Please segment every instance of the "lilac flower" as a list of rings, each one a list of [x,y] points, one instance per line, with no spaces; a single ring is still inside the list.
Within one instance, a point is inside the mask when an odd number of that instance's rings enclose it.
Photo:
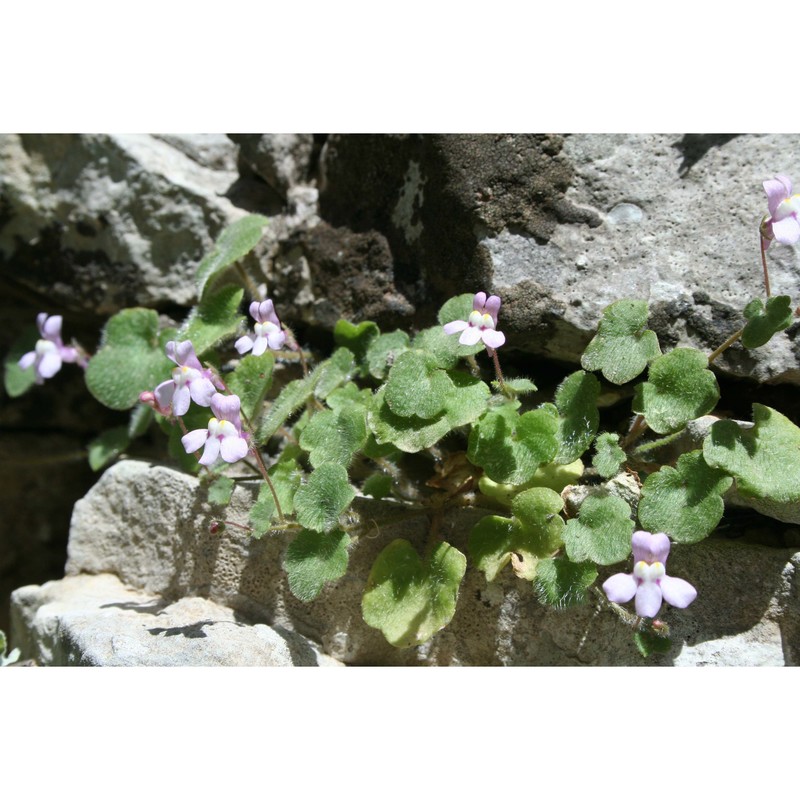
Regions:
[[[618,573],[606,580],[602,587],[610,601],[616,603],[625,603],[634,598],[637,616],[653,618],[658,614],[663,600],[676,608],[686,608],[697,597],[697,590],[685,580],[666,575],[665,564],[670,548],[670,540],[665,533],[651,534],[645,531],[635,531],[632,538],[632,546],[634,558],[633,574]]]
[[[168,409],[172,404],[172,413],[176,416],[182,416],[188,411],[191,399],[200,406],[208,407],[217,389],[221,388],[210,370],[203,368],[196,355],[192,343],[188,341],[178,343],[171,341],[166,344],[165,350],[168,357],[178,365],[172,372],[172,378],[159,384],[153,392],[158,406],[157,410]]]
[[[268,299],[260,303],[256,301],[252,302],[249,308],[250,315],[255,319],[256,323],[254,327],[255,337],[243,336],[235,342],[235,348],[242,355],[252,350],[253,355],[260,356],[268,349],[280,350],[285,343],[286,335],[281,328],[281,324],[275,312],[273,301]]]
[[[49,316],[43,312],[37,315],[37,324],[41,338],[37,342],[34,350],[23,355],[18,362],[20,369],[26,369],[33,365],[35,370],[35,380],[36,384],[42,384],[46,378],[53,377],[61,368],[63,362],[86,365],[77,348],[63,345],[61,337],[62,316]]]
[[[193,453],[205,444],[204,452],[198,463],[208,466],[215,464],[220,457],[228,463],[233,463],[245,457],[249,449],[247,435],[242,429],[240,414],[240,398],[235,395],[225,396],[217,392],[211,399],[210,405],[214,415],[209,421],[206,429],[198,429],[191,431],[182,437],[181,441],[187,453]]]
[[[462,332],[458,342],[463,345],[473,345],[482,340],[487,348],[496,349],[505,343],[505,335],[496,329],[498,312],[501,304],[501,299],[497,296],[488,296],[483,292],[478,292],[473,298],[473,309],[467,321],[461,320],[455,320],[444,325],[444,332],[449,335],[458,332]]]
[[[792,182],[787,176],[779,175],[774,178],[763,182],[763,186],[767,195],[769,216],[762,224],[761,228],[763,237],[765,241],[763,245],[765,250],[773,238],[782,244],[793,244],[800,240],[800,194],[792,194]]]

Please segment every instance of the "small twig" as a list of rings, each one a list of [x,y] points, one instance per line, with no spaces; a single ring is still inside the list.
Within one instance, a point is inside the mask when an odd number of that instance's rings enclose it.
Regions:
[[[769,245],[769,241],[762,235],[760,235],[760,247],[762,263],[763,267],[766,296],[769,299],[771,295],[770,283],[767,263],[766,258],[766,251]]]
[[[643,415],[639,414],[635,419],[627,435],[620,443],[620,447],[625,451],[631,445],[647,430],[648,426]]]
[[[732,345],[741,338],[744,331],[744,327],[730,336],[727,340],[709,355],[708,360],[709,364],[711,363],[720,355]]]
[[[509,391],[505,383],[496,350],[487,346],[486,347],[487,351],[493,359],[496,374],[496,378],[503,394],[508,397],[512,397],[512,395]]]

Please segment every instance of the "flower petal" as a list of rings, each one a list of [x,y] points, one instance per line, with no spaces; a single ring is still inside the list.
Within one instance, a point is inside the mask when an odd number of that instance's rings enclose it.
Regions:
[[[191,341],[187,340],[176,344],[175,351],[176,361],[179,365],[197,369],[203,369],[195,353],[193,345]]]
[[[768,207],[770,216],[773,216],[780,202],[788,197],[791,193],[792,187],[790,179],[785,176],[780,175],[775,178],[764,181],[762,184],[768,199]]]
[[[666,534],[662,533],[657,533],[652,535],[650,541],[651,563],[658,562],[665,564],[670,551],[671,542]]]
[[[492,295],[487,300],[485,304],[485,312],[491,315],[496,325],[497,319],[502,300],[498,296]]]
[[[186,452],[190,454],[194,452],[204,445],[208,439],[208,429],[197,429],[187,433],[181,438],[181,442]]]
[[[165,353],[170,360],[177,364],[178,362],[176,356],[176,341],[168,341],[165,346]]]
[[[278,350],[282,349],[286,339],[286,334],[282,331],[275,331],[267,334],[267,338],[269,349]]]
[[[36,369],[39,375],[44,378],[48,378],[52,377],[61,369],[62,361],[58,352],[49,352],[44,354]]]
[[[496,349],[505,343],[505,337],[503,333],[496,330],[487,329],[482,332],[482,339],[485,344],[493,349]]]
[[[27,369],[32,366],[35,360],[36,356],[36,351],[30,351],[21,357],[18,362],[18,366],[23,370]]]
[[[243,458],[247,455],[249,449],[248,444],[244,439],[237,436],[225,436],[221,442],[221,455],[224,460],[229,463],[233,463]]]
[[[487,297],[485,292],[482,291],[475,294],[473,300],[473,310],[483,313]]]
[[[267,349],[268,345],[268,341],[267,337],[263,336],[257,336],[254,343],[252,352],[254,356],[259,356],[263,354]]]
[[[191,395],[191,399],[198,405],[205,407],[210,407],[211,399],[217,391],[213,383],[208,378],[202,377],[192,381],[189,385],[189,390]]]
[[[167,380],[158,385],[154,390],[154,394],[157,402],[160,407],[165,409],[170,406],[176,387],[174,380]]]
[[[173,414],[176,416],[183,416],[189,409],[191,397],[189,387],[185,385],[176,389],[173,396],[172,406]]]
[[[794,215],[780,220],[772,220],[772,227],[773,235],[778,242],[785,244],[795,244],[800,238],[800,224]]]
[[[609,600],[615,603],[624,603],[630,601],[636,593],[637,587],[637,583],[632,575],[624,573],[617,573],[609,578],[603,583],[602,588]]]
[[[662,591],[658,584],[654,582],[644,582],[637,588],[636,593],[635,607],[637,616],[653,618],[658,614],[662,604]]]
[[[459,339],[459,344],[471,346],[480,341],[482,332],[479,328],[470,326],[464,329]]]
[[[63,362],[68,363],[74,363],[79,361],[80,355],[75,347],[71,346],[62,346],[59,347],[59,352]]]
[[[217,393],[211,398],[211,407],[216,417],[220,419],[225,419],[235,424],[239,428],[241,424],[239,415],[240,413],[240,398],[236,395],[225,396],[221,394]]]
[[[252,350],[253,346],[253,340],[249,336],[245,335],[237,340],[234,345],[236,350],[242,355]]]
[[[48,317],[42,327],[42,332],[44,337],[54,342],[58,340],[60,335],[63,318],[59,315]]]
[[[257,301],[252,301],[249,307],[249,312],[251,317],[258,322],[262,322],[259,311],[260,309],[260,303]]]
[[[664,600],[672,606],[679,608],[685,608],[694,601],[697,595],[697,590],[688,582],[682,579],[669,576],[663,576],[660,581],[660,585]]]
[[[444,332],[449,335],[457,332],[461,332],[468,327],[468,322],[464,320],[455,320],[444,325]]]
[[[48,317],[47,313],[43,312],[37,314],[37,327],[41,336],[44,337],[44,325]]]
[[[632,546],[634,562],[645,561],[649,563],[651,553],[650,546],[651,534],[646,531],[639,530],[634,532],[632,536]]]
[[[220,440],[216,437],[209,437],[206,442],[205,448],[203,454],[199,460],[199,463],[205,466],[211,466],[216,462],[219,456],[220,448]]]

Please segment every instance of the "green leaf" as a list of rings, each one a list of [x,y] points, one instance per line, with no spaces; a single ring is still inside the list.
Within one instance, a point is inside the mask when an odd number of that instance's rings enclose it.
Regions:
[[[570,464],[546,464],[537,469],[532,479],[526,483],[518,485],[497,483],[484,475],[479,478],[479,489],[483,493],[510,507],[514,497],[521,492],[530,488],[547,488],[559,493],[569,485],[577,483],[584,472],[584,463],[578,459]]]
[[[466,558],[460,551],[444,542],[438,545],[427,562],[422,562],[417,553],[408,541],[397,538],[380,553],[371,570],[362,603],[363,618],[368,625],[381,630],[388,642],[398,648],[410,647],[424,643],[450,622],[455,612],[459,588],[466,569]]]
[[[310,602],[318,596],[325,584],[333,582],[345,575],[349,563],[348,546],[351,538],[344,532],[339,529],[328,534],[310,530],[302,530],[288,547],[283,560],[283,567],[287,573],[290,590],[295,597],[304,602]]]
[[[355,453],[363,447],[367,440],[366,411],[365,406],[349,405],[337,411],[324,410],[314,414],[300,436],[300,446],[310,454],[310,463],[316,468],[327,462],[333,462],[348,467]]]
[[[445,409],[438,417],[428,420],[417,417],[402,417],[394,413],[385,401],[386,386],[381,387],[373,398],[368,417],[368,422],[378,444],[391,443],[404,452],[415,452],[432,446],[453,429],[473,422],[484,412],[490,392],[488,386],[479,379],[458,371],[447,372],[453,387],[447,396]]]
[[[179,336],[180,340],[190,340],[198,357],[201,357],[224,339],[233,336],[238,330],[243,318],[238,309],[243,297],[243,290],[234,286],[226,286],[215,292],[205,294],[199,305],[194,308],[181,327]]]
[[[515,515],[514,519],[496,516],[485,516],[473,528],[468,539],[468,550],[476,566],[485,572],[487,581],[493,581],[501,570],[511,561],[516,575],[529,581],[535,577],[538,561],[553,554],[561,546],[564,523],[559,514],[564,504],[558,494],[548,489],[535,488],[523,492],[514,499],[513,510]]]
[[[671,649],[672,643],[669,637],[661,636],[648,631],[637,631],[634,635],[634,639],[636,646],[643,658],[647,658],[654,654],[665,654]]]
[[[561,464],[567,464],[577,460],[590,446],[599,426],[599,412],[596,404],[600,393],[600,384],[595,376],[581,370],[570,375],[560,385],[555,396],[555,403],[559,416],[557,436],[560,448],[554,461]]]
[[[331,393],[351,380],[356,369],[353,353],[345,347],[340,347],[327,359],[319,363],[313,372],[315,383],[314,394],[318,399],[323,400]]]
[[[299,487],[294,497],[294,502],[297,520],[303,527],[322,532],[329,532],[339,525],[339,517],[355,498],[355,492],[349,482],[346,468],[337,463],[324,463],[314,470],[309,477],[307,483]]]
[[[532,479],[540,465],[552,461],[558,452],[558,419],[548,409],[539,409],[519,415],[516,410],[518,403],[508,403],[498,408],[490,409],[473,427],[469,438],[468,457],[471,462],[483,468],[488,476],[497,483],[520,484]]]
[[[208,500],[212,505],[219,506],[228,506],[236,483],[232,479],[223,475],[215,475],[208,485]]]
[[[5,390],[9,397],[14,398],[20,396],[29,390],[35,383],[35,369],[33,365],[24,370],[19,367],[18,362],[23,355],[34,350],[39,337],[37,326],[27,326],[21,335],[13,343],[4,361],[4,382]]]
[[[744,310],[744,315],[748,321],[742,334],[741,341],[744,346],[751,349],[762,346],[770,340],[773,335],[789,327],[794,317],[790,296],[774,296],[767,299],[766,307],[761,299],[757,298],[751,301]]]
[[[540,603],[562,609],[583,604],[587,601],[586,591],[596,581],[598,573],[593,564],[588,562],[582,563],[574,563],[564,558],[560,557],[540,560],[538,565],[534,587]]]
[[[198,296],[202,297],[212,287],[216,280],[224,271],[242,258],[254,248],[262,238],[264,226],[268,223],[268,219],[263,216],[254,214],[241,218],[224,229],[218,238],[212,251],[206,255],[200,263],[197,270],[197,282]]]
[[[298,467],[297,462],[293,459],[284,459],[273,465],[268,471],[284,515],[288,516],[294,513],[294,498],[300,484],[302,474]],[[261,538],[278,518],[276,505],[271,491],[266,482],[261,485],[256,503],[252,506],[249,516],[250,525],[254,529],[253,538]]]
[[[607,565],[616,563],[625,559],[631,553],[631,540],[634,524],[631,518],[631,509],[625,501],[613,494],[601,497],[589,495],[580,507],[579,516],[568,521],[564,533],[567,556],[574,562],[591,561],[598,564]]]
[[[365,480],[363,487],[363,494],[370,496],[376,499],[383,499],[391,494],[393,482],[391,475],[380,473],[374,473]]]
[[[514,379],[506,379],[504,382],[507,389],[515,396],[538,392],[536,385],[531,380],[523,378],[516,378]],[[497,391],[501,391],[499,381],[491,381]]]
[[[86,373],[87,388],[97,400],[111,409],[122,410],[131,408],[138,403],[139,395],[144,391],[151,391],[161,382],[169,377],[173,364],[164,353],[164,340],[172,335],[175,331],[158,332],[158,316],[155,311],[141,308],[125,309],[110,318],[105,327],[100,349],[90,361]]]
[[[715,529],[723,515],[724,507],[722,496],[731,486],[732,479],[721,470],[707,466],[701,450],[683,454],[679,459],[675,468],[664,466],[657,472],[650,475],[644,482],[638,509],[639,520],[644,529],[666,533],[677,543],[694,543],[706,537]]]
[[[365,321],[355,325],[346,320],[339,320],[334,327],[334,339],[337,345],[348,349],[353,353],[360,370],[360,375],[365,376],[368,372],[368,361],[367,354],[371,344],[380,335],[380,330],[376,323],[369,321]]]
[[[385,390],[385,400],[392,412],[402,417],[414,416],[429,420],[440,415],[453,392],[453,385],[446,372],[431,365],[425,353],[419,350],[408,350],[399,357],[389,372]]]
[[[447,300],[440,309],[437,315],[437,319],[440,325],[443,326],[455,320],[467,320],[473,310],[474,293],[464,293]]]
[[[132,409],[128,426],[128,434],[131,440],[140,437],[147,431],[155,416],[153,409],[150,406],[140,403]]]
[[[595,443],[596,453],[592,460],[593,465],[602,478],[609,479],[617,475],[627,459],[626,454],[619,445],[619,435],[606,432],[599,435]]]
[[[754,427],[742,430],[734,420],[720,420],[714,424],[704,442],[703,453],[706,462],[734,477],[738,494],[757,510],[782,521],[800,523],[800,429],[781,413],[760,404],[753,404]]]
[[[339,410],[347,406],[359,406],[367,408],[370,403],[372,396],[372,392],[368,389],[359,389],[355,383],[348,383],[343,386],[336,389],[326,396],[325,401],[330,408],[334,410]]]
[[[635,412],[644,416],[650,428],[660,434],[673,433],[683,428],[687,422],[709,413],[716,405],[719,399],[719,389],[716,378],[708,368],[707,356],[693,348],[677,348],[656,360],[649,366],[648,381],[637,386],[632,407]]]
[[[91,469],[97,471],[104,467],[126,449],[130,443],[130,439],[127,425],[108,429],[91,441],[88,447],[88,458]]]
[[[225,382],[231,393],[238,395],[241,401],[241,411],[252,424],[256,424],[262,410],[263,403],[267,393],[271,387],[273,371],[275,360],[274,354],[269,350],[260,356],[249,355],[242,359],[234,371],[225,376]]]
[[[257,441],[263,443],[273,436],[286,422],[288,418],[296,412],[313,394],[317,376],[312,372],[308,377],[294,380],[286,384],[265,414],[258,431]]]
[[[366,356],[366,364],[370,375],[379,380],[384,380],[389,369],[401,354],[410,348],[410,342],[408,334],[399,330],[389,333],[380,335],[369,344]]]
[[[412,347],[425,351],[428,355],[433,366],[445,369],[451,369],[456,366],[459,360],[464,357],[477,354],[485,349],[482,342],[469,346],[459,344],[459,334],[445,334],[443,326],[435,326],[419,332],[412,342]]]
[[[606,379],[618,385],[624,384],[638,376],[652,360],[659,356],[661,352],[656,334],[646,328],[648,313],[646,301],[620,300],[610,305],[604,310],[597,334],[588,345],[581,359],[581,364],[584,369],[592,371],[601,370]]]

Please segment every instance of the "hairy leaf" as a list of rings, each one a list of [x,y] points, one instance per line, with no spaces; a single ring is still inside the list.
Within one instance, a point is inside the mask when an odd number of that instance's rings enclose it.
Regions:
[[[607,432],[599,435],[595,443],[596,452],[592,462],[599,475],[605,479],[609,479],[617,475],[627,458],[625,453],[619,445],[619,435]]]
[[[263,403],[272,383],[272,376],[275,359],[274,354],[269,350],[260,356],[249,355],[241,361],[234,371],[225,376],[225,382],[232,393],[240,396],[242,412],[252,424],[256,423],[261,412]]]
[[[366,355],[366,364],[369,372],[375,379],[384,380],[388,371],[400,355],[409,349],[410,343],[408,334],[399,330],[389,333],[380,335],[369,344]]]
[[[231,337],[236,333],[243,319],[238,309],[243,297],[243,290],[234,286],[224,286],[219,291],[207,293],[189,315],[180,330],[179,339],[191,341],[197,354],[200,358],[224,339]]]
[[[631,553],[631,538],[634,527],[630,508],[625,501],[613,494],[601,497],[589,496],[580,507],[579,516],[568,521],[564,533],[567,556],[574,562],[590,561],[603,565],[613,564],[625,559]]]
[[[363,620],[370,626],[381,630],[388,642],[398,648],[410,647],[424,643],[450,622],[455,611],[459,588],[466,569],[466,558],[460,551],[445,542],[439,543],[427,562],[423,563],[409,541],[397,538],[380,553],[370,572],[362,603]]]
[[[90,467],[94,471],[98,471],[109,463],[127,448],[130,443],[130,438],[127,425],[108,429],[91,441],[88,447],[88,458]]]
[[[351,539],[345,532],[338,530],[326,533],[310,530],[302,530],[288,547],[283,560],[283,566],[288,576],[289,588],[293,595],[303,602],[310,602],[318,596],[325,584],[336,581],[346,573],[349,561],[348,548]]]
[[[294,497],[294,504],[297,520],[303,527],[322,532],[329,532],[339,525],[339,517],[355,498],[355,492],[349,482],[346,468],[337,463],[324,463],[314,470],[309,477],[307,482],[298,488]]]
[[[333,462],[348,467],[355,453],[363,447],[367,440],[366,411],[365,406],[349,405],[337,411],[325,410],[314,414],[304,429],[300,437],[300,446],[310,453],[310,463],[316,468],[327,462]]]
[[[555,404],[559,416],[557,436],[560,448],[554,461],[561,464],[567,464],[576,460],[589,448],[596,433],[599,423],[599,412],[596,404],[600,393],[600,384],[595,376],[581,370],[570,375],[560,385],[555,396]]]
[[[294,512],[294,496],[300,485],[302,473],[294,459],[289,458],[281,460],[272,466],[268,471],[284,515],[289,516]],[[278,518],[277,510],[272,492],[267,484],[263,483],[260,488],[257,500],[250,510],[249,521],[254,530],[253,537],[260,538]]]
[[[791,307],[791,298],[787,296],[774,296],[767,299],[766,306],[760,298],[756,298],[748,304],[744,311],[744,315],[748,321],[742,334],[741,341],[744,346],[751,349],[763,346],[777,333],[789,327],[794,319],[793,309]]]
[[[661,352],[656,334],[646,328],[648,313],[646,301],[628,300],[620,300],[610,305],[604,310],[597,334],[588,345],[581,359],[581,364],[584,369],[592,371],[601,370],[606,379],[618,385],[624,384],[638,376],[652,360],[659,356]]]
[[[588,562],[580,563],[574,563],[562,557],[539,560],[534,587],[540,603],[562,609],[583,604],[587,600],[586,591],[596,581],[598,573],[593,564]]]

